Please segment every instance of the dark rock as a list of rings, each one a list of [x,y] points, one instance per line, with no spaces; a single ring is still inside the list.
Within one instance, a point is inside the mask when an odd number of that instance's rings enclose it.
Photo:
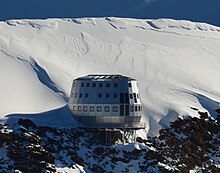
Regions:
[[[208,113],[206,112],[199,112],[201,111],[197,112],[200,114],[200,118],[203,119],[208,119]]]
[[[29,128],[27,127],[36,128],[38,127],[33,123],[34,122],[28,119],[19,119],[18,122],[20,125],[24,125],[22,126]]]

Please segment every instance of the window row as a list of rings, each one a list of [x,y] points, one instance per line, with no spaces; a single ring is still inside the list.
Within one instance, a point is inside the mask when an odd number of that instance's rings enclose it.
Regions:
[[[95,112],[95,107],[97,112],[102,112],[103,107],[101,106],[73,106],[73,111],[84,112],[89,112],[87,111],[94,112]],[[112,107],[112,112],[118,112],[118,106],[112,106],[111,109]],[[104,106],[104,111],[106,112],[110,112],[110,106]]]
[[[118,106],[102,106],[104,107],[100,106],[73,106],[73,111],[76,112],[96,112],[94,111],[100,112],[104,111],[105,112],[111,112],[109,111],[115,112],[119,112]],[[129,105],[126,105],[126,109],[127,107],[128,109],[127,111],[134,112],[138,112],[142,111],[142,106],[130,106],[130,110],[129,110]],[[121,104],[120,110],[121,112],[121,106],[124,110],[124,108]]]
[[[81,85],[79,86],[84,87],[101,87],[99,88],[103,87],[107,87],[107,88],[111,86],[112,84],[114,88],[115,87],[118,87],[118,83],[111,83],[113,84],[109,83],[102,83],[98,82],[100,83],[81,83]],[[73,85],[75,88],[76,83],[74,83]]]
[[[129,93],[120,93],[120,103],[129,103],[128,94]],[[81,93],[72,93],[72,97],[78,98],[76,97],[83,98],[87,98],[89,97],[88,93],[83,94]],[[102,93],[98,93],[97,96],[97,98],[110,98],[110,94],[109,93],[103,94]],[[139,94],[133,93],[134,94],[129,94],[129,98],[132,99],[134,99],[134,102],[137,103],[137,98],[139,98]],[[118,94],[115,93],[111,96],[114,98],[118,98]]]

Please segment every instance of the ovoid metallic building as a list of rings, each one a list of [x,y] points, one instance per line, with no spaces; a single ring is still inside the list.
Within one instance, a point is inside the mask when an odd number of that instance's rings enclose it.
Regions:
[[[110,129],[116,128],[117,129],[131,129],[135,130],[145,128],[145,124],[140,123],[142,115],[142,105],[139,91],[137,81],[132,78],[120,75],[95,74],[93,75],[89,75],[75,79],[73,82],[70,96],[68,105],[70,111],[72,115],[81,125],[83,127],[93,128]]]

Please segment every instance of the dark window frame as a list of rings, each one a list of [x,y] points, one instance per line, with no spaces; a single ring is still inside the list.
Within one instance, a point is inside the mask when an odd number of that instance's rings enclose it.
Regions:
[[[79,107],[77,108],[78,112],[81,112],[82,109],[81,106],[77,106]]]
[[[135,105],[135,112],[138,112],[138,107],[139,106]]]
[[[112,108],[112,112],[118,112],[118,106],[113,106]]]
[[[76,112],[77,111],[76,106],[73,106],[73,111]]]
[[[110,112],[110,107],[109,106],[105,106],[104,109],[105,112]]]
[[[102,112],[102,106],[97,106],[97,112]]]
[[[95,109],[94,106],[90,106],[90,112],[94,112]]]
[[[88,111],[88,107],[87,106],[83,106],[83,112],[87,112]]]

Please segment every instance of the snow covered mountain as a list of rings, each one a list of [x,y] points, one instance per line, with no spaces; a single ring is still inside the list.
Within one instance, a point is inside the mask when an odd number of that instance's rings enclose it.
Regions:
[[[220,17],[219,13],[220,5],[220,0],[210,0],[212,1],[204,0],[73,0],[46,0],[48,1],[42,0],[35,1],[33,0],[11,0],[9,1],[1,1],[0,10],[0,20],[17,19],[24,19],[55,18],[53,17],[62,18],[90,17],[104,17],[109,16],[131,18],[152,18],[154,19],[159,18],[163,18],[182,19],[200,22],[203,22],[220,26]]]
[[[112,18],[84,18],[80,19],[58,19],[36,20],[11,20],[0,23],[0,88],[1,92],[0,103],[0,118],[10,122],[17,118],[29,118],[39,125],[47,125],[59,127],[74,127],[74,121],[68,113],[66,104],[73,78],[93,73],[119,73],[136,78],[139,84],[144,110],[144,120],[147,125],[146,131],[141,135],[156,135],[161,127],[169,127],[169,122],[185,116],[199,117],[198,111],[209,111],[209,116],[216,117],[215,109],[219,108],[220,98],[220,28],[208,24],[164,19],[154,20],[143,20]]]

